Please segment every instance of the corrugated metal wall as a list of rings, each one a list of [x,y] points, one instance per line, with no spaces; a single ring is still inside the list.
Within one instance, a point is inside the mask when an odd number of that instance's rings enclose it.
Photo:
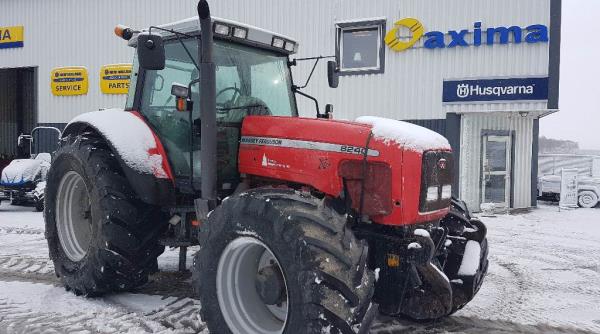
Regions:
[[[481,180],[482,132],[485,130],[498,130],[514,132],[513,142],[512,144],[514,152],[512,178],[513,208],[525,208],[531,206],[531,168],[533,117],[523,117],[513,113],[495,113],[493,114],[463,114],[461,121],[462,130],[461,139],[460,189],[460,196],[468,205],[471,210],[479,211],[479,207],[481,200]]]
[[[98,79],[100,67],[105,64],[129,62],[133,51],[114,36],[111,30],[119,23],[140,27],[177,20],[195,15],[195,0],[129,0],[80,1],[66,0],[41,1],[29,0],[3,0],[0,9],[0,21],[4,26],[25,25],[25,48],[0,50],[0,67],[39,66],[39,122],[67,122],[77,114],[103,107],[124,106],[124,96],[100,94]],[[396,119],[444,119],[446,111],[469,110],[525,110],[546,109],[545,103],[521,104],[480,104],[464,106],[442,106],[442,83],[445,78],[548,75],[548,43],[530,44],[517,44],[430,50],[418,46],[398,54],[386,48],[386,74],[342,76],[339,88],[334,90],[327,87],[325,65],[321,64],[306,92],[316,96],[322,103],[335,103],[336,118],[350,119],[366,114],[375,114]],[[298,39],[300,43],[299,57],[321,55],[333,55],[335,50],[335,21],[381,17],[386,17],[388,29],[398,19],[406,17],[419,18],[427,30],[446,31],[450,30],[471,29],[474,22],[481,21],[483,27],[540,24],[549,25],[550,0],[447,0],[379,0],[374,2],[357,0],[252,0],[220,0],[211,2],[213,15],[241,21],[280,32]],[[84,65],[89,69],[90,87],[88,95],[75,97],[53,97],[50,92],[50,71],[54,66]],[[294,72],[297,82],[304,82],[310,63],[302,63]],[[314,105],[300,97],[301,115],[314,116]]]

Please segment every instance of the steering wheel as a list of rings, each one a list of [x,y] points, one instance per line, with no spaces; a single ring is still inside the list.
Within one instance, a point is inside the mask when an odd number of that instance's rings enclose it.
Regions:
[[[229,104],[230,105],[234,103],[238,96],[242,94],[241,90],[238,88],[233,86],[231,87],[227,87],[219,91],[216,95],[216,100],[222,94],[228,91],[233,90],[234,92],[230,100],[223,103],[217,103],[217,106],[221,106],[221,107],[225,106]]]

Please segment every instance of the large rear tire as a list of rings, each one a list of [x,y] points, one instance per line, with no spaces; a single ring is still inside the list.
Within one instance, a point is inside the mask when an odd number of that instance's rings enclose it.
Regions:
[[[158,257],[165,248],[157,243],[157,239],[166,224],[166,220],[158,208],[144,204],[136,196],[122,172],[118,162],[105,142],[91,134],[84,136],[70,136],[57,152],[47,178],[45,210],[46,234],[51,258],[54,263],[56,275],[60,277],[66,288],[78,295],[94,296],[113,291],[129,290],[145,283]]]
[[[203,224],[200,230],[200,249],[194,260],[194,287],[202,302],[201,315],[211,333],[255,334],[261,333],[321,333],[324,328],[329,333],[354,333],[369,307],[373,292],[374,276],[366,266],[368,248],[367,243],[356,239],[346,224],[345,216],[328,206],[326,201],[303,195],[292,190],[266,188],[253,190],[230,198],[212,213],[207,223]]]

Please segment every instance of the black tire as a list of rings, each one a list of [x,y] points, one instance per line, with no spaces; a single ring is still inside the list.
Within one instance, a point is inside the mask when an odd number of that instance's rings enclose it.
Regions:
[[[42,200],[36,200],[35,203],[35,208],[37,212],[42,212],[44,209],[44,201]]]
[[[157,243],[158,237],[165,227],[167,220],[158,208],[143,203],[136,197],[111,150],[103,140],[89,134],[68,137],[55,154],[55,158],[48,173],[45,197],[45,209],[46,237],[48,242],[50,257],[54,263],[56,275],[61,278],[67,290],[72,290],[76,295],[96,296],[107,292],[129,290],[145,283],[158,257],[165,249]],[[78,261],[72,261],[66,254],[60,242],[56,219],[57,195],[59,185],[64,175],[72,171],[80,175],[84,182],[88,192],[91,215],[91,240],[83,258]]]
[[[237,238],[251,236],[259,240],[270,248],[280,264],[288,289],[288,310],[284,333],[320,333],[326,327],[333,333],[354,333],[352,327],[360,323],[369,307],[374,290],[374,275],[367,267],[368,246],[366,242],[356,239],[350,228],[346,228],[346,217],[330,207],[327,200],[322,200],[287,189],[260,188],[229,198],[211,214],[209,221],[201,226],[200,233],[201,248],[195,256],[193,285],[202,302],[201,317],[206,323],[211,333],[232,333],[222,313],[217,294],[217,269],[221,256],[228,245]]]

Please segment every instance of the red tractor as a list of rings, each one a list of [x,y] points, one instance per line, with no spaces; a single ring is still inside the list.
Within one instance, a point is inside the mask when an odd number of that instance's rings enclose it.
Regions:
[[[130,290],[144,284],[157,268],[157,258],[166,247],[201,246],[194,259],[193,286],[202,303],[201,314],[211,333],[334,333],[366,332],[377,312],[423,320],[440,318],[458,310],[475,296],[487,271],[486,226],[471,217],[463,203],[452,198],[453,160],[449,143],[439,134],[407,123],[367,116],[354,122],[330,120],[330,110],[314,119],[297,117],[296,94],[308,96],[292,83],[290,67],[296,63],[289,58],[297,51],[296,41],[284,36],[236,22],[212,18],[205,0],[198,3],[198,17],[141,31],[119,26],[115,31],[137,50],[126,109],[86,113],[72,120],[65,129],[48,175],[45,208],[46,234],[56,272],[66,287],[78,295],[95,296],[114,291]],[[336,63],[328,62],[328,75],[331,87],[337,86]]]

